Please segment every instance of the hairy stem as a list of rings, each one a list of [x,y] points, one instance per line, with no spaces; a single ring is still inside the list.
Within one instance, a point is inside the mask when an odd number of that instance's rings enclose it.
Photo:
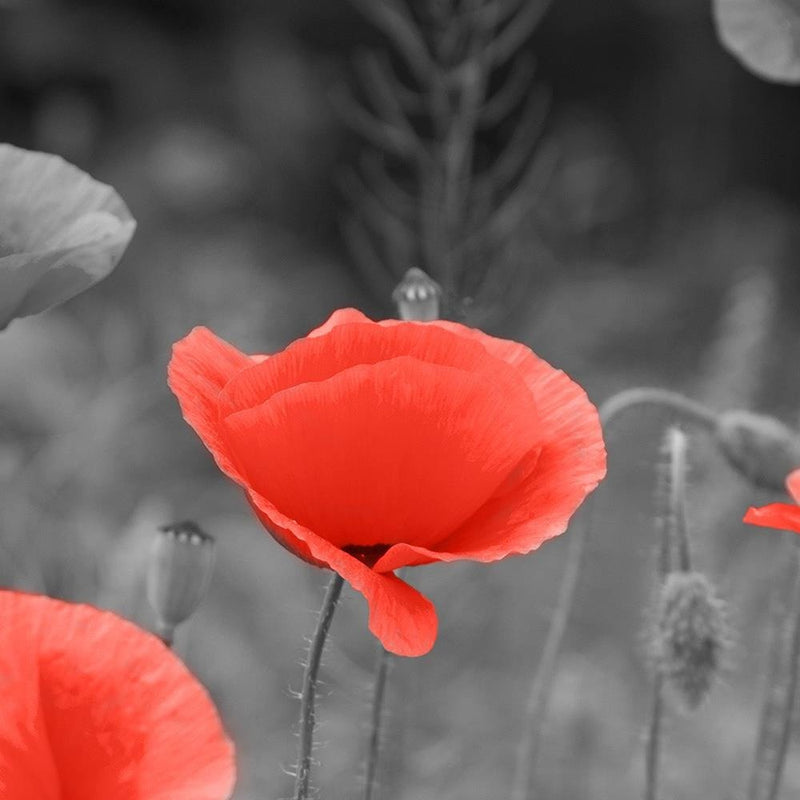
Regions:
[[[315,704],[318,674],[322,654],[337,602],[343,586],[343,578],[335,572],[327,588],[320,613],[318,624],[311,643],[302,686],[297,770],[295,778],[294,800],[308,800],[311,758],[315,720]]]
[[[589,519],[575,526],[569,537],[569,549],[555,609],[551,618],[538,666],[530,685],[526,706],[522,733],[518,743],[511,799],[516,800],[528,800],[531,777],[538,754],[547,703],[555,674],[558,657],[574,601],[587,535],[589,531],[594,504],[592,495],[587,500]],[[600,421],[604,429],[624,411],[637,406],[648,405],[667,409],[708,431],[713,430],[716,418],[715,413],[703,405],[676,392],[652,387],[640,387],[622,391],[605,401],[599,408]]]
[[[375,788],[380,751],[384,701],[389,668],[392,660],[391,655],[385,648],[380,647],[375,678],[372,706],[370,735],[366,767],[366,774],[364,796],[364,800],[372,800]]]
[[[800,546],[793,542],[794,554],[792,561],[792,583],[790,600],[784,616],[773,625],[773,636],[770,671],[770,680],[761,714],[755,757],[750,779],[749,800],[776,800],[779,792],[789,741],[791,737],[792,719],[797,692],[798,662],[800,655]]]

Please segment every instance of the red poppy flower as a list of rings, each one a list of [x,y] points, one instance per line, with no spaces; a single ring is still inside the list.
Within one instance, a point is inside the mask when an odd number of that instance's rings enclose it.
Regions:
[[[202,687],[178,659],[158,639],[113,614],[87,606],[71,604],[41,596],[0,589],[0,797],[4,800],[225,800],[232,793],[235,771],[232,746],[225,736],[213,704]]]
[[[755,525],[792,531],[800,534],[800,492],[800,468],[790,473],[786,480],[786,487],[795,504],[775,503],[762,507],[750,507],[743,518],[744,522]]]
[[[248,357],[203,328],[197,328],[174,346],[168,379],[185,416],[226,474],[243,487],[259,519],[279,542],[304,560],[334,569],[368,600],[370,629],[388,650],[403,655],[422,655],[432,647],[438,623],[432,603],[392,573],[401,567],[466,559],[488,562],[531,551],[566,528],[570,516],[605,473],[605,452],[597,412],[579,386],[520,344],[496,338],[452,322],[373,322],[355,309],[336,311],[324,325],[272,357]]]

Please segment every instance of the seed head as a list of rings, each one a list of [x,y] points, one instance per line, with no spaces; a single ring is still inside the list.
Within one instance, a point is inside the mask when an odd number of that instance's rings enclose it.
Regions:
[[[171,641],[175,628],[193,614],[207,591],[213,569],[215,546],[213,537],[201,530],[195,522],[187,521],[161,527],[154,538],[148,574],[147,587],[148,598],[158,617],[159,630],[163,639]]]
[[[722,604],[708,578],[700,572],[670,572],[662,585],[658,604],[654,645],[656,667],[690,710],[696,708],[707,695],[720,668],[721,658],[728,642],[727,628]]]
[[[415,267],[408,270],[402,280],[393,291],[392,298],[397,306],[400,319],[407,321],[431,321],[439,318],[440,300],[442,293],[441,287],[421,269]]]
[[[786,475],[800,466],[800,435],[773,417],[740,410],[723,412],[718,419],[715,435],[721,449],[732,466],[757,486],[783,492]]]

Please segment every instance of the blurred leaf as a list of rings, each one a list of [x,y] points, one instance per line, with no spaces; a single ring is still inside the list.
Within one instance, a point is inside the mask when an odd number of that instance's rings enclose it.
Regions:
[[[753,73],[768,80],[786,83],[800,83],[800,2],[796,0],[714,0],[715,17],[722,44]]]
[[[65,301],[88,288],[110,273],[121,257],[133,234],[136,224],[126,206],[112,187],[93,180],[90,176],[56,156],[23,150],[3,143],[0,147],[0,173],[4,177],[0,186],[0,331],[14,318],[37,313]]]

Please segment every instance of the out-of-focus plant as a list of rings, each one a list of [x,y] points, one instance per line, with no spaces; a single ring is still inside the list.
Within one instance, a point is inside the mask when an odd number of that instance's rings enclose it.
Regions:
[[[171,646],[176,628],[190,617],[196,610],[208,589],[214,564],[215,540],[191,520],[160,527],[153,542],[147,582],[148,598],[157,617],[158,635],[167,646]]]
[[[782,619],[773,619],[769,682],[761,714],[754,763],[750,778],[749,800],[776,800],[780,789],[791,734],[792,718],[796,704],[800,650],[800,547],[795,539],[792,543],[790,596]],[[751,507],[744,516],[744,521],[750,524],[800,533],[800,470],[793,470],[786,479],[785,486],[795,504],[774,503],[758,508]]]
[[[0,331],[13,319],[37,313],[67,300],[90,287],[111,272],[123,254],[134,232],[136,224],[126,205],[112,187],[101,183],[57,156],[27,151],[4,143],[0,147],[0,299]]]
[[[537,198],[554,163],[554,150],[539,145],[548,103],[546,93],[533,87],[534,60],[523,48],[549,5],[549,0],[429,0],[413,6],[405,0],[350,0],[364,16],[385,34],[391,49],[389,53],[367,52],[358,55],[359,97],[343,90],[334,96],[344,118],[368,143],[357,168],[344,174],[342,184],[353,208],[342,225],[353,256],[375,289],[385,297],[410,264],[418,264],[443,286],[444,316],[463,316],[471,303],[488,315],[524,296],[522,288],[532,269],[530,249],[522,247],[520,234],[531,221]],[[498,151],[496,140],[505,141]]]
[[[654,672],[650,720],[646,739],[644,800],[656,800],[659,796],[659,767],[666,699],[664,689],[669,687],[685,709],[694,710],[703,702],[719,673],[722,655],[729,641],[724,615],[714,587],[706,575],[693,568],[690,538],[686,507],[687,465],[687,435],[677,428],[667,430],[664,446],[666,458],[660,483],[659,503],[662,507],[656,521],[660,530],[658,565],[658,593],[649,636],[650,650]]]
[[[775,476],[775,464],[793,463],[800,468],[799,434],[773,418],[742,411],[718,413],[704,405],[677,392],[651,387],[625,389],[599,405],[599,415],[607,436],[610,425],[624,413],[644,405],[657,408],[696,427],[710,436],[717,446],[728,458],[732,466],[756,486],[772,486]],[[570,533],[570,546],[556,604],[536,669],[531,680],[524,716],[522,732],[518,744],[512,792],[512,800],[527,800],[536,766],[549,699],[556,671],[560,650],[573,605],[596,494],[589,497],[589,519],[574,525]],[[733,418],[735,425],[723,424]]]
[[[720,39],[725,47],[748,69],[755,74],[768,80],[784,83],[800,83],[800,7],[795,0],[713,0],[714,14]]]

